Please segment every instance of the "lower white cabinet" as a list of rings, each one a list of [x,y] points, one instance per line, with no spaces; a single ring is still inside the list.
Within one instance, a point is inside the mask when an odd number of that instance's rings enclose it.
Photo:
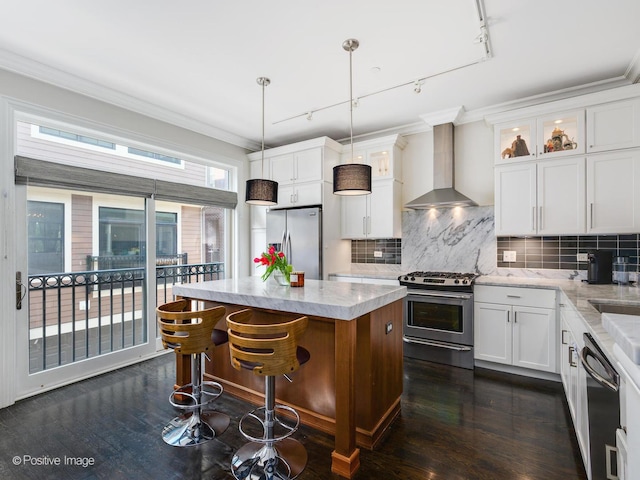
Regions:
[[[583,336],[586,330],[578,313],[571,303],[563,298],[560,303],[561,331],[560,346],[560,373],[566,397],[574,428],[586,471],[590,472],[588,408],[586,385],[587,374],[579,359],[580,351],[584,345]]]
[[[620,400],[621,428],[617,430],[616,438],[618,470],[618,479],[623,480],[634,480],[640,478],[640,431],[640,366],[634,364],[628,356],[619,349],[617,344],[614,348],[614,353],[618,359],[616,367],[620,376]]]
[[[552,290],[546,290],[515,287],[498,287],[479,285],[474,288],[474,352],[476,360],[481,360],[548,372],[558,372],[556,359],[557,343],[556,293]]]

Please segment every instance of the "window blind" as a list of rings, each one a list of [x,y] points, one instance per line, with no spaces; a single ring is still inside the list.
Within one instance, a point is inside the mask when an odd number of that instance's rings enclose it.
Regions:
[[[200,205],[215,206],[233,209],[237,204],[237,193],[228,191],[122,174],[107,172],[86,168],[67,165],[20,156],[15,156],[15,180],[16,184],[84,190],[103,193],[121,194],[142,197],[154,197],[155,199]]]

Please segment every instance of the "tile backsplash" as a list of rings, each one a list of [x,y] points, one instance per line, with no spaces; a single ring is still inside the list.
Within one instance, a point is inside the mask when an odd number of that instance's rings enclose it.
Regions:
[[[536,269],[552,269],[587,270],[588,262],[577,260],[577,254],[597,249],[611,251],[613,257],[620,256],[629,257],[629,267],[631,271],[638,271],[640,252],[640,234],[622,234],[618,235],[589,235],[537,237],[533,238],[511,237],[497,237],[497,267]],[[506,251],[516,251],[516,261],[506,263],[502,253]]]
[[[373,240],[352,240],[351,245],[351,263],[378,264],[397,265],[401,264],[401,239],[377,239]]]

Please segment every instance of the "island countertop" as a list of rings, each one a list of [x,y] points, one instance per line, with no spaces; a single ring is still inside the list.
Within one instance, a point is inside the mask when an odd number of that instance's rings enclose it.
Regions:
[[[244,277],[177,285],[173,286],[173,293],[178,296],[231,304],[239,304],[259,308],[277,310],[342,320],[352,320],[405,297],[407,289],[403,286],[364,284],[317,280],[305,280],[304,287],[279,286],[271,278],[265,282],[259,277]]]

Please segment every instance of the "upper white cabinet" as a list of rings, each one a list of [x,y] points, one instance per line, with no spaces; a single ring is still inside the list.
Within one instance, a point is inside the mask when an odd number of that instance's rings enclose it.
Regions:
[[[383,179],[394,178],[398,180],[402,180],[402,151],[407,143],[405,139],[398,135],[393,135],[355,143],[353,144],[353,157],[350,144],[344,145],[341,157],[341,163],[362,163],[372,166],[372,179]]]
[[[587,159],[587,187],[586,191],[587,213],[587,232],[604,234],[611,233],[637,233],[640,229],[640,150],[634,149],[591,155]]]
[[[271,179],[283,185],[316,181],[316,182],[323,181],[322,150],[319,146],[315,148],[301,151],[288,154],[275,156],[270,159]]]
[[[347,239],[384,238],[401,238],[401,184],[397,180],[389,179],[385,180],[372,180],[372,191],[371,195],[347,196],[341,198],[342,206],[341,227],[342,237]]]
[[[496,125],[495,130],[495,140],[496,164],[503,164],[547,158],[556,158],[565,156],[581,154],[585,152],[584,132],[585,116],[584,109],[566,112],[561,112],[554,114],[508,122]]]
[[[323,204],[323,183],[330,182],[332,169],[338,162],[342,149],[342,145],[326,137],[320,138],[266,150],[264,154],[265,158],[264,169],[261,164],[261,152],[256,152],[249,155],[251,173],[251,178],[265,178],[276,181],[279,185],[278,196],[278,204],[272,208],[283,208]],[[252,207],[252,226],[256,227],[261,221],[263,208],[256,211],[256,207]]]
[[[640,98],[621,101],[594,106],[587,108],[587,152],[599,152],[625,148],[640,147]]]
[[[640,129],[640,88],[630,86],[607,92],[602,92],[507,112],[486,120],[494,124],[495,158],[495,222],[497,235],[556,235],[637,233],[640,228]]]
[[[362,196],[345,196],[341,198],[341,228],[342,238],[349,239],[382,238],[401,238],[401,212],[402,208],[401,195],[402,150],[406,145],[406,140],[398,135],[393,135],[370,140],[354,143],[352,160],[350,144],[344,146],[341,158],[342,163],[365,163],[372,166],[372,194]]]
[[[496,234],[501,235],[554,235],[585,232],[585,158],[579,157],[517,164],[495,166],[495,214]]]

